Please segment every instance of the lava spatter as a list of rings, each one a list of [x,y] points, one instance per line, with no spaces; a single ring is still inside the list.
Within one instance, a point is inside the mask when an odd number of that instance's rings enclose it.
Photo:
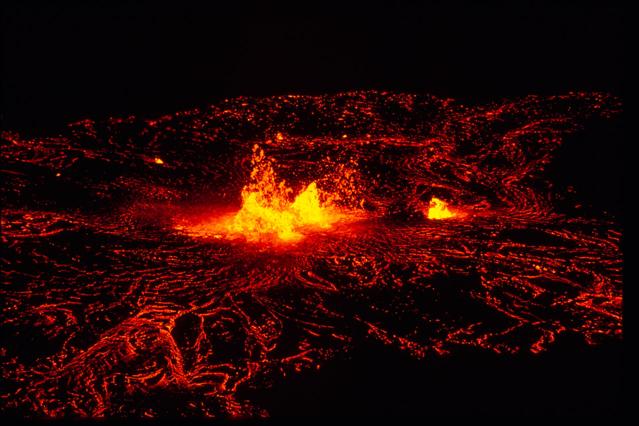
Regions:
[[[233,214],[210,218],[202,222],[189,225],[177,224],[176,229],[185,231],[188,235],[231,239],[239,237],[251,242],[270,241],[274,239],[285,242],[301,240],[303,231],[324,230],[329,229],[334,223],[347,219],[347,213],[333,204],[333,200],[339,196],[322,192],[314,181],[310,183],[292,199],[293,189],[287,186],[285,180],[278,180],[271,160],[265,156],[263,151],[256,144],[253,149],[250,183],[241,190],[242,203],[240,210]]]
[[[449,208],[448,203],[435,197],[433,197],[430,202],[427,210],[427,214],[428,219],[446,219],[455,217],[460,215],[458,212],[454,212]]]
[[[0,200],[2,204],[0,316],[0,406],[4,412],[37,417],[265,416],[269,413],[244,391],[268,392],[268,383],[330,363],[336,356],[374,339],[418,358],[446,356],[463,348],[506,354],[547,351],[561,336],[573,336],[594,345],[622,338],[622,229],[615,219],[594,211],[572,208],[564,188],[550,181],[544,171],[569,133],[588,131],[588,123],[612,120],[621,111],[618,99],[602,93],[574,93],[558,96],[531,96],[472,106],[431,96],[368,91],[333,95],[230,99],[209,107],[146,120],[131,117],[72,123],[61,135],[29,137],[4,130],[0,144]]]

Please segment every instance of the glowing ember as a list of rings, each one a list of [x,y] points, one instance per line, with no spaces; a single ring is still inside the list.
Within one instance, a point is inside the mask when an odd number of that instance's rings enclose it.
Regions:
[[[435,197],[433,197],[430,202],[427,215],[428,219],[443,219],[450,218],[456,216],[449,208],[447,203]]]

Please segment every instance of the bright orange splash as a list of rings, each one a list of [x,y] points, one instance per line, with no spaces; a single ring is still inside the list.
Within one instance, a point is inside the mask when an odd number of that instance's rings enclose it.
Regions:
[[[249,184],[245,185],[241,192],[242,206],[237,213],[202,223],[188,226],[177,225],[176,229],[185,229],[189,235],[218,238],[227,238],[242,237],[249,241],[278,240],[288,242],[301,239],[304,231],[330,228],[332,224],[341,219],[342,215],[334,205],[333,201],[340,198],[336,195],[322,193],[313,181],[292,200],[293,190],[287,186],[285,180],[278,180],[274,170],[272,160],[266,157],[262,149],[256,144],[253,149],[252,168]]]
[[[226,229],[229,234],[240,234],[250,241],[259,240],[273,236],[285,241],[299,240],[303,235],[299,232],[302,228],[329,228],[331,224],[337,220],[339,215],[332,209],[329,202],[324,203],[320,202],[320,193],[315,182],[311,183],[290,202],[290,194],[294,191],[286,185],[284,179],[278,182],[271,160],[265,157],[264,153],[256,144],[253,150],[251,182],[242,189],[242,207],[226,225]]]
[[[455,213],[450,210],[446,202],[435,197],[432,197],[431,201],[430,201],[427,215],[428,219],[443,219],[450,218],[456,216]]]

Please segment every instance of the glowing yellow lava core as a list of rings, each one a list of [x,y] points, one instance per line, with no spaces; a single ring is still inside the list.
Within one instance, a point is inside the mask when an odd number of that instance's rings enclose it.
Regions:
[[[427,215],[428,219],[444,219],[454,217],[455,215],[448,207],[447,203],[435,197],[433,197],[430,202]]]
[[[284,241],[292,241],[300,239],[302,235],[299,231],[303,228],[328,228],[339,219],[339,214],[331,207],[330,202],[321,203],[320,192],[315,182],[311,183],[290,202],[290,195],[293,191],[286,184],[283,180],[277,181],[271,160],[265,157],[263,152],[256,144],[253,150],[251,182],[242,189],[242,208],[227,222],[226,231],[230,234],[240,234],[250,241],[260,240],[270,236],[275,236]]]

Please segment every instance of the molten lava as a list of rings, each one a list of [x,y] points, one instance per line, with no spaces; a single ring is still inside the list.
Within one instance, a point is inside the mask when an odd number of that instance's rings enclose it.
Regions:
[[[254,417],[268,415],[271,387],[306,369],[314,372],[350,351],[366,350],[378,342],[416,358],[497,353],[508,359],[512,354],[539,353],[571,341],[592,345],[616,344],[623,338],[623,232],[618,220],[593,208],[576,208],[588,201],[543,170],[560,158],[556,154],[566,136],[619,116],[620,102],[610,95],[591,93],[525,97],[471,105],[425,95],[378,92],[353,92],[329,95],[230,99],[207,108],[146,120],[133,117],[74,123],[57,136],[32,136],[0,131],[0,413],[41,418]],[[380,373],[403,371],[390,363],[379,363]],[[267,156],[254,143],[268,140]]]
[[[231,235],[242,235],[249,241],[256,241],[275,236],[284,242],[302,239],[301,229],[318,228],[328,229],[339,217],[329,203],[321,203],[320,198],[320,192],[315,182],[311,183],[290,202],[290,194],[294,191],[287,186],[283,179],[278,182],[271,160],[265,157],[263,150],[255,145],[253,150],[251,182],[242,189],[242,207],[225,226],[227,232]]]
[[[430,202],[427,215],[428,219],[444,219],[451,218],[457,216],[449,208],[446,202],[435,197],[433,197]]]
[[[293,189],[288,186],[285,180],[278,179],[271,159],[265,156],[264,151],[254,144],[251,162],[252,168],[249,184],[244,186],[241,193],[242,203],[240,210],[231,216],[218,217],[193,225],[176,225],[177,230],[186,230],[189,235],[194,236],[232,239],[241,237],[250,242],[267,241],[276,241],[287,242],[298,241],[303,238],[305,232],[329,229],[336,222],[345,217],[332,203],[340,198],[340,194],[323,193],[314,181],[307,185],[304,190],[292,199]]]

